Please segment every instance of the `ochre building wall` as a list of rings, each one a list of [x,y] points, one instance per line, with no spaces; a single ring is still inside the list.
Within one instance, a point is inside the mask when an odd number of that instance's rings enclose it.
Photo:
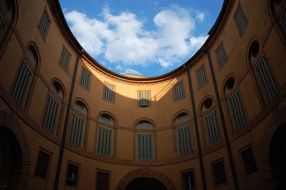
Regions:
[[[96,172],[103,171],[109,173],[109,189],[124,189],[134,178],[147,177],[157,179],[169,189],[183,189],[182,173],[193,170],[195,189],[275,189],[277,185],[274,179],[269,157],[271,140],[279,126],[285,127],[286,61],[285,63],[286,45],[285,2],[264,0],[226,0],[216,23],[210,31],[210,37],[203,46],[192,58],[177,69],[161,76],[148,78],[132,76],[123,76],[107,70],[93,59],[78,43],[68,28],[58,1],[18,0],[10,0],[11,8],[6,10],[2,1],[1,16],[5,24],[0,36],[0,127],[7,129],[14,135],[21,149],[22,165],[19,170],[18,189],[57,189],[96,189]],[[24,106],[20,106],[13,100],[12,93],[21,64],[27,59],[26,54],[30,46],[35,48],[38,59]],[[63,94],[56,132],[52,134],[42,127],[48,93],[52,91],[53,81],[58,81],[62,86]],[[147,120],[154,125],[150,132],[154,133],[154,158],[148,161],[136,159],[136,143],[137,123],[141,120]],[[267,59],[272,74],[277,86],[277,92],[268,103],[264,102],[262,93],[255,75],[255,64],[264,57]],[[96,154],[97,127],[103,124],[99,120],[101,113],[109,114],[114,119],[114,126],[105,126],[113,129],[112,151],[111,155],[104,156]],[[78,99],[86,105],[86,125],[83,137],[83,146],[79,148],[71,144],[69,140],[71,132],[72,115],[75,111],[74,104]],[[240,130],[235,130],[227,102],[230,95],[238,90],[244,111],[246,122]],[[191,136],[192,152],[183,156],[177,154],[176,128],[187,125],[191,127]],[[209,147],[204,126],[204,116],[215,110],[218,129],[220,137],[219,142]],[[257,168],[257,171],[247,176],[240,150],[251,145]],[[46,178],[38,177],[35,173],[39,149],[51,155]],[[226,174],[226,182],[215,185],[212,164],[218,160],[223,160]],[[65,185],[68,163],[73,163],[79,166],[76,186],[72,187]],[[247,26],[243,33],[239,31],[234,19],[237,7],[241,7],[247,19]],[[138,90],[150,90],[150,106],[142,108],[138,106]],[[39,24],[44,11],[48,14],[50,21],[45,37],[40,35]],[[105,83],[114,86],[115,98],[112,103],[103,99]],[[221,68],[217,58],[217,49],[222,43],[227,56],[226,64]],[[183,81],[184,93],[182,99],[175,101],[173,86]],[[59,64],[63,47],[69,52],[70,56],[66,71]],[[83,67],[91,74],[87,90],[80,84]],[[207,82],[203,87],[199,87],[197,72],[204,65]],[[230,77],[235,80],[234,90],[228,95],[225,91],[226,80]],[[187,113],[190,119],[180,124],[176,124],[176,118],[181,112]],[[257,54],[253,59],[251,46],[255,40],[260,45]],[[208,98],[212,99],[211,108],[205,110],[203,102]],[[64,145],[62,139],[66,138]],[[280,147],[286,147],[285,143]]]

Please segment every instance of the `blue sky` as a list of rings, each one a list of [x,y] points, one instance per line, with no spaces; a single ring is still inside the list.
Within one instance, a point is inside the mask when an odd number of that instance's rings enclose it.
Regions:
[[[222,6],[223,0],[124,0],[60,0],[61,5],[66,19],[74,35],[89,54],[93,56],[100,64],[113,71],[120,74],[137,74],[147,76],[157,76],[171,71],[183,64],[198,50],[207,38],[207,34],[214,23]]]

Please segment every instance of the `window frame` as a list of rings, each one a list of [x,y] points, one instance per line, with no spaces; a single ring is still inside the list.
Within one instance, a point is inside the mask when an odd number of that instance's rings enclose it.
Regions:
[[[103,87],[103,100],[107,102],[114,103],[115,103],[116,95],[116,86],[106,82],[104,82]]]
[[[216,57],[217,61],[218,64],[220,69],[223,69],[227,63],[228,61],[228,56],[223,42],[221,42],[217,47],[215,50]],[[222,56],[224,57],[221,57]]]
[[[70,52],[63,46],[60,57],[59,62],[59,64],[58,64],[63,70],[67,72],[68,71],[71,59],[71,55],[72,56]],[[65,65],[63,65],[63,60],[67,60],[66,61]],[[67,57],[68,58],[64,59],[64,54],[66,58]]]
[[[50,172],[52,160],[52,153],[46,150],[41,147],[39,147],[37,157],[37,161],[36,161],[34,170],[33,175],[42,179],[47,180],[49,179]],[[36,174],[37,170],[38,163],[39,159],[39,156],[40,152],[41,152],[49,156],[49,159],[47,165],[45,176],[40,176]]]
[[[233,14],[233,19],[240,37],[242,37],[245,31],[246,30],[249,23],[249,22],[240,2],[239,2],[235,11],[234,16]],[[239,19],[241,20],[242,18],[244,26],[242,26],[240,22],[239,23]]]
[[[203,65],[199,67],[196,71],[196,76],[198,89],[201,89],[205,87],[208,83],[208,78],[206,72],[206,68],[204,64]],[[205,78],[203,80],[201,79],[200,78],[201,75],[199,75],[200,71],[203,71],[204,75],[203,77]],[[202,85],[200,81],[204,81],[204,82]]]
[[[214,187],[218,187],[224,185],[228,183],[227,174],[225,164],[225,160],[222,158],[211,162],[210,165],[211,163],[212,176]],[[217,183],[216,179],[217,175],[215,174],[219,174],[218,173],[223,171],[215,171],[215,166],[216,166],[220,163],[224,164],[223,165],[223,166],[224,167],[219,169],[223,169],[224,181]]]
[[[96,190],[101,190],[101,189],[104,190],[110,190],[111,186],[111,171],[104,170],[100,169],[96,169],[96,177],[95,184]],[[108,174],[108,180],[107,178],[108,182],[108,188],[103,187],[105,188],[102,189],[102,187],[98,188],[98,173],[101,173]]]
[[[40,19],[38,23],[38,30],[40,35],[43,40],[47,40],[46,39],[48,35],[49,29],[52,23],[51,19],[48,12],[48,9],[44,8],[44,9],[41,15]],[[47,16],[47,22],[48,20],[44,33],[42,33],[41,28],[41,24],[44,16]]]
[[[80,180],[80,170],[81,172],[80,168],[81,164],[73,162],[73,161],[68,160],[66,166],[66,172],[64,185],[72,188],[77,188],[79,186]],[[76,180],[75,184],[73,185],[67,184],[67,181],[69,169],[69,165],[75,166],[77,167]]]
[[[184,81],[183,80],[176,82],[173,86],[172,90],[173,94],[173,98],[175,102],[177,102],[184,99],[186,96],[185,88],[184,83]]]
[[[88,71],[88,69],[84,67],[82,67],[82,70],[80,80],[80,86],[87,90],[89,90],[91,83],[91,81],[92,75],[90,71]]]
[[[139,90],[137,91],[138,101],[138,107],[141,108],[147,108],[151,106],[151,90]],[[147,96],[147,98],[141,98],[144,97]]]
[[[241,149],[239,151],[242,165],[243,165],[245,175],[248,176],[257,174],[259,172],[258,170],[257,163],[254,152],[253,153],[253,149],[250,143],[249,145],[248,145]],[[255,166],[253,171],[248,171],[249,167],[248,169],[247,166],[245,158],[243,154],[243,152],[248,151],[246,150],[251,149],[252,157],[253,160],[251,160],[253,163],[250,164],[253,164],[254,163],[254,167]],[[248,164],[249,166],[249,163]]]
[[[195,181],[196,183],[195,177],[195,173],[193,167],[192,169],[188,169],[186,170],[180,171],[181,176],[181,180],[182,190],[189,190],[185,186],[185,184],[184,175],[190,173],[192,174],[193,181],[194,187],[190,189],[191,190],[195,190],[196,189],[196,185]]]

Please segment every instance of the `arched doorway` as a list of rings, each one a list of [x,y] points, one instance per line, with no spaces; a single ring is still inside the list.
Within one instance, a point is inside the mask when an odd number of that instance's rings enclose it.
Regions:
[[[128,184],[125,190],[167,190],[167,188],[159,181],[155,179],[146,177],[140,177],[135,179]]]
[[[285,181],[286,177],[286,140],[285,142],[286,134],[286,123],[284,123],[277,129],[273,136],[270,144],[269,153],[269,158],[270,166],[272,177],[276,187],[276,190],[284,190],[286,189],[286,185]]]
[[[162,173],[158,171],[154,170],[152,170],[146,167],[141,169],[134,170],[130,172],[123,177],[118,184],[116,188],[116,190],[176,190],[175,186],[169,177]]]
[[[13,133],[7,128],[3,127],[0,126],[0,190],[9,190],[20,189],[19,185],[22,173],[23,160],[21,148],[19,143],[17,139]]]

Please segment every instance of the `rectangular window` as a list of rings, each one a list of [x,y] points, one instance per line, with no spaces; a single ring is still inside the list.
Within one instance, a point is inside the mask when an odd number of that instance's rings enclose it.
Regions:
[[[42,15],[38,28],[39,28],[40,35],[44,38],[46,36],[48,29],[48,28],[50,24],[50,19],[46,10],[45,10]]]
[[[276,82],[275,82],[272,74],[268,63],[266,59],[267,58],[262,58],[260,62],[254,66],[256,76],[264,101],[266,104],[270,103],[273,98],[278,92],[278,88]]]
[[[79,148],[82,148],[83,146],[85,134],[86,119],[85,118],[78,115],[74,113],[72,117],[72,123],[71,130],[70,143]]]
[[[77,180],[79,171],[79,166],[71,163],[68,163],[67,173],[65,183],[68,186],[74,186],[74,188],[77,184]]]
[[[143,91],[138,91],[138,101],[139,107],[148,107],[150,106],[151,92],[150,90],[141,90]]]
[[[109,188],[109,182],[110,174],[108,172],[98,171],[97,170],[96,186],[96,190],[108,190]]]
[[[184,91],[184,87],[183,82],[181,82],[177,83],[173,88],[173,91],[174,97],[176,101],[181,100],[185,95]]]
[[[195,190],[194,172],[193,171],[189,171],[189,172],[182,173],[183,189],[184,190]]]
[[[223,68],[227,62],[227,57],[223,44],[221,44],[216,50],[216,54],[218,62],[221,68]]]
[[[281,18],[281,22],[282,26],[284,29],[285,31],[286,29],[286,8],[284,8]]]
[[[85,87],[83,88],[88,89],[89,85],[90,77],[91,74],[90,73],[87,69],[83,68],[82,67],[82,72],[81,79],[80,83],[82,87]]]
[[[205,129],[205,132],[207,143],[210,146],[214,145],[219,142],[220,138],[220,136],[217,124],[216,116],[216,112],[212,112],[204,116],[203,121]]]
[[[247,147],[247,148],[241,151],[241,154],[243,161],[245,169],[247,175],[257,172],[257,168],[256,163],[253,152],[251,147]]]
[[[5,24],[3,19],[1,15],[0,16],[0,36],[2,36],[2,32],[3,33],[5,28]]]
[[[153,160],[154,158],[154,135],[152,134],[144,133],[140,133],[136,135],[137,155],[137,159],[140,160]]]
[[[32,73],[28,67],[25,63],[21,63],[20,69],[17,74],[17,76],[12,92],[12,96],[15,102],[23,107],[25,106],[25,104],[28,94],[31,85],[32,79]]]
[[[204,66],[200,68],[197,72],[198,86],[200,88],[206,85],[207,83],[207,79]]]
[[[104,155],[112,155],[113,135],[113,130],[108,128],[98,127],[97,128],[97,154]]]
[[[241,6],[240,4],[237,8],[236,13],[235,11],[234,17],[235,23],[240,34],[241,35],[242,35],[246,28],[248,23],[246,16],[243,11],[241,7]]]
[[[67,70],[67,68],[71,55],[65,48],[63,48],[59,64],[62,69]]]
[[[43,123],[43,127],[48,130],[51,134],[54,134],[56,130],[58,125],[60,109],[61,105],[53,96],[49,94],[47,100],[45,109],[45,113]]]
[[[49,166],[50,158],[50,154],[47,153],[41,150],[40,150],[38,154],[38,157],[36,165],[35,172],[34,174],[37,176],[44,178],[48,177],[47,176]]]
[[[104,90],[103,99],[110,102],[114,102],[115,100],[115,92],[114,94],[115,87],[112,85],[106,83],[104,86]]]
[[[214,181],[215,185],[218,185],[226,182],[226,174],[225,172],[224,161],[222,160],[218,161],[217,161],[213,163],[212,164],[212,168]]]
[[[187,127],[181,127],[176,129],[176,133],[177,149],[177,154],[180,156],[188,155],[188,154],[192,153],[191,133],[191,127],[189,126],[185,126]]]
[[[228,97],[227,103],[228,101],[228,106],[232,122],[232,123],[234,127],[237,131],[243,127],[245,125],[246,121],[245,111],[244,110],[240,96],[239,91],[236,92],[236,93],[229,98]]]

